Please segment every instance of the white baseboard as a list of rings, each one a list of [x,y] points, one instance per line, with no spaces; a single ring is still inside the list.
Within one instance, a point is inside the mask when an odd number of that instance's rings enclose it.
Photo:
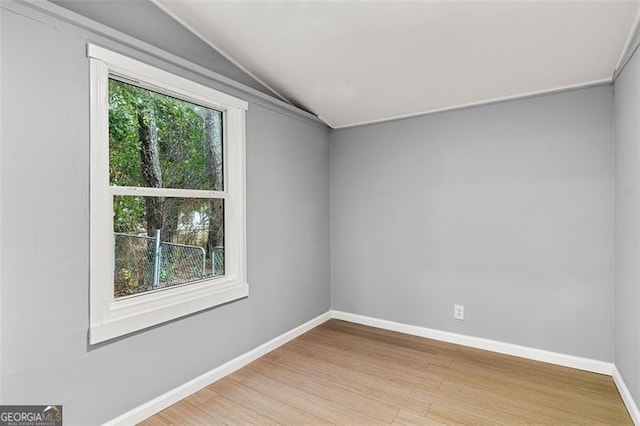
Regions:
[[[498,341],[416,326],[344,312],[332,310],[331,317],[333,318],[370,326],[398,332],[461,345],[519,357],[530,359],[607,375],[612,375],[613,364],[607,362],[528,347]]]
[[[153,399],[109,421],[105,425],[113,426],[120,425],[134,425],[153,415],[237,370],[297,337],[312,329],[331,318],[331,312],[327,312],[261,345],[252,350],[233,359]]]
[[[569,355],[476,337],[411,325],[339,311],[331,310],[267,342],[252,350],[229,361],[113,419],[105,424],[109,426],[132,425],[142,421],[203,388],[226,376],[328,320],[332,318],[422,337],[515,356],[612,376],[635,425],[640,426],[640,411],[615,365],[607,362]]]
[[[403,333],[490,351],[578,369],[611,376],[635,425],[640,426],[640,411],[616,366],[612,363],[538,349],[487,339],[411,325],[339,311],[331,310],[331,318]]]
[[[628,388],[616,366],[613,366],[612,376],[624,403],[633,421],[636,426],[640,426],[640,410],[636,404]]]

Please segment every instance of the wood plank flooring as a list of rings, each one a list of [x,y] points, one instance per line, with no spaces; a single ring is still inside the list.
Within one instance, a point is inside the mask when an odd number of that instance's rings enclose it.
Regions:
[[[387,331],[332,319],[243,368],[144,421],[141,425],[245,425],[362,424],[427,425],[458,424],[480,425],[493,424],[596,424],[633,425],[611,377]]]

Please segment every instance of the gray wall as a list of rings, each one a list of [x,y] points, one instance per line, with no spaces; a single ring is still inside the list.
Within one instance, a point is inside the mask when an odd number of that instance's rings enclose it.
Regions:
[[[266,88],[186,29],[149,0],[51,0],[51,2],[143,41],[167,51],[267,94],[273,94]]]
[[[617,79],[614,85],[614,102],[616,136],[615,140],[616,238],[616,272],[615,303],[616,323],[615,334],[616,338],[615,363],[636,402],[640,405],[640,320],[639,231],[640,212],[638,208],[640,177],[639,161],[640,127],[640,59],[637,52],[627,64],[624,70]]]
[[[2,404],[64,404],[65,424],[97,424],[111,419],[329,310],[329,195],[328,132],[325,127],[229,90],[250,101],[247,122],[248,279],[250,286],[250,297],[93,347],[88,346],[89,151],[88,70],[85,33],[60,23],[47,24],[4,9],[1,19],[2,61],[2,116],[0,173],[2,281],[1,320]],[[201,77],[182,70],[182,75],[224,90]],[[114,47],[114,42],[99,40],[102,45]],[[176,67],[166,66],[170,70],[180,72]]]
[[[613,361],[614,302],[613,281],[613,212],[612,91],[609,85],[332,132],[330,137],[331,209],[332,309],[607,361]],[[465,321],[453,320],[453,304],[465,304]]]
[[[94,347],[87,346],[88,310],[88,63],[84,51],[88,32],[35,16],[3,11],[1,18],[1,78],[0,237],[2,297],[0,301],[2,403],[63,403],[67,424],[97,424],[117,416],[328,310],[330,281],[334,309],[609,361],[614,359],[612,91],[609,85],[588,89],[332,132],[314,122],[142,54],[139,58],[250,100],[247,122],[249,298],[209,310]],[[638,327],[638,149],[640,104],[636,58],[616,83],[617,140],[616,163],[617,230],[616,363],[637,399],[640,394]],[[65,6],[260,90],[260,86],[186,32],[146,1],[107,6],[107,2],[65,2]],[[452,319],[453,303],[466,305],[466,321]],[[99,44],[133,54],[132,50],[96,36]],[[331,214],[329,210],[329,163],[331,167]],[[329,217],[331,221],[331,269],[329,261]],[[148,12],[154,18],[141,23],[139,18]]]

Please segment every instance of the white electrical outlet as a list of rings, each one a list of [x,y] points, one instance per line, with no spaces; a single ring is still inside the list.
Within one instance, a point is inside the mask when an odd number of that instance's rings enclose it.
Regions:
[[[458,320],[464,320],[464,305],[454,305],[454,318]]]

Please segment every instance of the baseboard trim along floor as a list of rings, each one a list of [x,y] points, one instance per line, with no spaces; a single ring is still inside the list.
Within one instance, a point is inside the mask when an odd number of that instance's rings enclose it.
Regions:
[[[207,372],[196,378],[161,395],[109,421],[105,425],[134,425],[226,376],[332,318],[417,336],[529,359],[612,376],[626,406],[635,424],[640,426],[640,412],[617,368],[611,363],[492,340],[390,321],[341,311],[331,310],[283,334]]]
[[[134,425],[157,413],[209,385],[232,373],[295,338],[331,319],[331,313],[328,311],[285,333],[272,339],[250,351],[235,358],[149,401],[129,411],[106,423],[105,425]]]
[[[640,425],[640,410],[636,404],[627,386],[617,368],[614,364],[613,366],[612,376],[617,388],[628,411],[635,425],[638,426]]]
[[[607,375],[612,375],[612,364],[607,362],[569,355],[513,344],[487,339],[411,325],[339,311],[331,311],[332,318],[402,333],[490,351],[530,359]]]

